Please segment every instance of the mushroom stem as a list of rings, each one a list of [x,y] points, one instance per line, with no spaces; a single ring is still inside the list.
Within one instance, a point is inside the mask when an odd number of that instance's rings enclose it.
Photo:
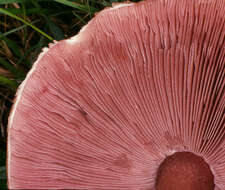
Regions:
[[[159,167],[157,174],[156,182],[155,187],[156,185],[156,190],[213,190],[215,186],[214,181],[214,177],[210,169],[209,165],[205,162],[203,158],[194,154],[190,152],[176,152],[176,153],[172,155],[167,157],[161,164]]]

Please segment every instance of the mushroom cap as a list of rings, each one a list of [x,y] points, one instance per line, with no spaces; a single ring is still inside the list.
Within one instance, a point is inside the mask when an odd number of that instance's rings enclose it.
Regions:
[[[8,131],[8,183],[10,189],[52,189],[58,189],[133,190],[154,190],[158,168],[165,158],[177,152],[187,151],[199,156],[208,164],[214,176],[215,190],[225,190],[225,17],[225,0],[150,0],[137,3],[130,3],[118,4],[112,8],[107,8],[99,13],[75,36],[70,39],[56,42],[43,50],[19,89],[9,118]]]

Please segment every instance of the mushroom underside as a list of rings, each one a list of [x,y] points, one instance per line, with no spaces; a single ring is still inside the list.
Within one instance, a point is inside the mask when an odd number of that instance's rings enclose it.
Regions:
[[[18,91],[9,120],[8,131],[8,183],[10,189],[54,189],[121,190],[174,190],[178,189],[187,190],[195,190],[193,186],[208,190],[225,190],[225,47],[225,22],[224,18],[225,6],[224,0],[150,0],[137,3],[128,3],[101,11],[75,37],[52,44],[41,54]],[[170,189],[165,189],[165,184],[174,182]],[[181,180],[175,181],[177,176]],[[180,173],[182,169],[187,172]],[[196,182],[197,177],[202,178]]]

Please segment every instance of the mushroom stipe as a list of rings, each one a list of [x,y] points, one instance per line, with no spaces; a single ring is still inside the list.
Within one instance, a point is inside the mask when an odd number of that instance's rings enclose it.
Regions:
[[[8,185],[10,189],[66,189],[99,190],[225,190],[225,0],[148,0],[137,3],[128,3],[117,4],[100,12],[75,36],[70,39],[60,41],[52,44],[42,52],[18,90],[9,119],[8,130]]]

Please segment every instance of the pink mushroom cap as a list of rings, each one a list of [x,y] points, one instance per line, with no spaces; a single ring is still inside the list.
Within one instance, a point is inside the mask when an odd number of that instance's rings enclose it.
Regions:
[[[8,131],[8,184],[10,189],[54,189],[113,190],[225,190],[225,0],[148,0],[138,3],[129,3],[117,4],[100,12],[81,30],[79,34],[69,39],[56,42],[43,50],[19,89],[9,118]]]

